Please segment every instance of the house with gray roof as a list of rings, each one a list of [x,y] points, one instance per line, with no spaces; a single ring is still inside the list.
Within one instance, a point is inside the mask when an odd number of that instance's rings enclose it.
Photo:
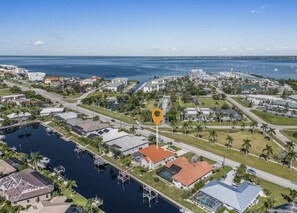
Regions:
[[[70,119],[77,118],[77,113],[73,112],[62,112],[64,113],[59,113],[55,115],[54,119],[56,120],[54,121],[61,122],[66,121]]]
[[[110,125],[103,123],[102,123],[99,121],[93,121],[92,119],[88,119],[84,120],[79,118],[74,118],[66,121],[66,125],[65,126],[69,128],[74,132],[80,135],[85,136],[90,135],[88,134],[94,133],[99,130],[107,128]]]
[[[51,180],[34,170],[30,169],[26,169],[19,172],[14,173],[8,176],[4,177],[0,179],[0,197],[3,197],[8,200],[14,205],[20,205],[24,207],[34,204],[39,201],[51,199],[51,194],[54,189],[54,186]]]
[[[241,184],[237,187],[232,186],[215,179],[206,184],[205,186],[201,188],[199,192],[194,195],[194,201],[197,205],[206,210],[210,212],[216,212],[225,205],[229,209],[233,210],[237,212],[244,212],[248,208],[253,205],[257,203],[257,198],[260,194],[261,188],[246,181]]]
[[[118,153],[119,154],[126,155],[135,153],[141,149],[146,147],[149,146],[149,142],[145,137],[139,136],[130,135],[127,135],[108,141],[104,143],[105,146],[110,147],[114,147]]]

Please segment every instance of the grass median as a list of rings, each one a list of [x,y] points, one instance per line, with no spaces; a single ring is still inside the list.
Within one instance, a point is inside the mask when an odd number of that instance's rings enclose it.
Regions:
[[[83,105],[77,105],[81,107],[106,116],[119,120],[125,122],[125,123],[136,124],[136,123],[133,118],[130,117],[123,114],[122,114],[112,111],[105,109],[104,108],[95,106],[82,104]]]

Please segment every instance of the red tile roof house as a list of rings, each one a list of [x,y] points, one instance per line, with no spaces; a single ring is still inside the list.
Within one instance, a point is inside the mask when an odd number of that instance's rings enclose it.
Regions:
[[[158,175],[165,179],[172,182],[174,185],[182,189],[186,189],[192,187],[196,182],[209,176],[212,174],[212,167],[208,162],[204,161],[199,161],[195,163],[190,163],[186,157],[180,157],[166,164],[160,169],[157,172]],[[162,171],[166,170],[164,174],[166,176],[162,177]],[[168,177],[168,174],[171,174],[171,177]]]
[[[162,165],[171,161],[175,159],[175,153],[170,151],[166,149],[161,147],[157,147],[156,145],[152,145],[138,151],[134,158],[134,161],[141,165],[141,166],[146,167],[150,169],[154,169],[161,165]]]
[[[51,199],[51,194],[54,188],[52,181],[34,170],[30,169],[26,169],[19,172],[14,173],[8,176],[4,177],[0,179],[0,197],[3,197],[10,201],[14,205],[20,205],[24,207],[34,204],[39,201],[47,200]]]

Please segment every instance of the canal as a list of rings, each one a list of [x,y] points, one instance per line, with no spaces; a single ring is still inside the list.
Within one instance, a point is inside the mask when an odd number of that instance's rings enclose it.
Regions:
[[[102,171],[98,171],[94,166],[92,156],[88,153],[78,156],[74,153],[75,144],[66,142],[57,135],[50,135],[46,132],[45,128],[40,125],[34,125],[21,128],[11,133],[6,134],[6,141],[9,147],[16,147],[17,151],[29,154],[32,152],[38,152],[42,155],[50,158],[52,168],[60,165],[64,166],[66,170],[65,175],[67,179],[75,180],[78,187],[74,189],[87,198],[94,198],[96,195],[104,200],[104,211],[108,213],[116,213],[120,212],[139,213],[137,212],[146,213],[157,212],[164,213],[179,212],[179,210],[174,206],[160,197],[158,199],[158,203],[153,202],[150,208],[148,204],[143,202],[142,193],[142,188],[136,181],[132,180],[127,184],[123,185],[118,183],[117,179],[118,171],[117,169],[109,165]]]

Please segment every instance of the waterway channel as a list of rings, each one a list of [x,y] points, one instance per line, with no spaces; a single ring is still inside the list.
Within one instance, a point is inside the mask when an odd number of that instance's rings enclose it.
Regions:
[[[146,202],[143,202],[142,193],[142,188],[136,181],[132,180],[127,184],[123,185],[118,183],[117,177],[118,173],[117,169],[109,165],[104,170],[100,171],[94,166],[93,157],[87,153],[77,156],[74,152],[75,144],[66,142],[57,135],[50,135],[46,132],[45,128],[40,125],[34,125],[21,128],[13,132],[6,134],[6,141],[9,147],[16,147],[17,151],[29,154],[32,152],[38,152],[42,155],[50,158],[52,168],[60,165],[64,166],[66,170],[65,175],[66,179],[75,180],[78,186],[75,190],[87,198],[93,198],[96,196],[103,199],[104,203],[103,210],[108,213],[117,213],[121,212],[138,213],[138,212],[145,213],[158,212],[163,213],[180,212],[174,205],[159,197],[157,203],[153,202],[150,208]]]

